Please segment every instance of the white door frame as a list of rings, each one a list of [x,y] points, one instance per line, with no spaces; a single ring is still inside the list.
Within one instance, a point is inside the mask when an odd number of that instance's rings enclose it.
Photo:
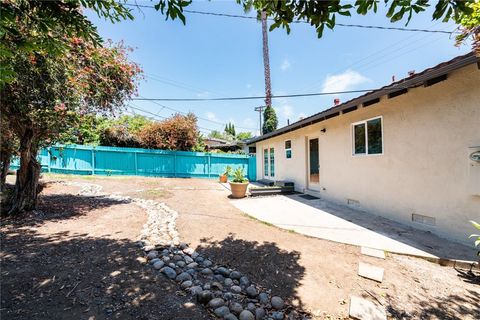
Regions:
[[[274,150],[276,148],[272,145],[262,146],[262,168],[263,178],[266,179],[274,179],[274,175],[272,178],[271,173],[271,158],[270,151],[273,147]],[[267,152],[267,167],[266,165],[267,170],[265,170],[265,149]],[[265,171],[268,171],[268,175],[266,174],[267,172]],[[274,160],[275,162],[275,158],[274,156]]]
[[[306,157],[307,167],[306,165],[307,170],[306,174],[307,178],[307,189],[312,191],[319,192],[320,190],[320,140],[319,136],[307,136],[306,139],[306,148],[307,152]],[[318,147],[318,161],[319,181],[317,182],[311,182],[310,179],[310,140],[314,140],[312,139],[317,139]]]

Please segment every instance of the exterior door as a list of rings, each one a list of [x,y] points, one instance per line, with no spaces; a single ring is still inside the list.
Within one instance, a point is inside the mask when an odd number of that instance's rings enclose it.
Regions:
[[[273,146],[268,148],[264,148],[263,151],[263,175],[264,179],[273,179],[275,175],[275,165],[274,150]]]
[[[320,191],[320,179],[319,170],[320,166],[319,161],[319,138],[308,139],[308,153],[307,158],[308,166],[307,170],[308,185],[308,189],[316,191]]]

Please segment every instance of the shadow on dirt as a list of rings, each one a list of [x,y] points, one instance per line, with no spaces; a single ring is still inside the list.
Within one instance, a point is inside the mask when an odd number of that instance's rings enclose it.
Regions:
[[[121,240],[88,237],[84,235],[70,237],[66,231],[48,236],[42,235],[30,228],[22,228],[17,225],[8,225],[1,228],[1,319],[210,319],[206,312],[190,302],[190,298],[177,294],[177,285],[163,277],[160,273],[146,266],[141,260],[142,253],[136,243],[125,239]]]
[[[292,303],[298,310],[302,310],[302,304],[297,292],[300,282],[303,278],[305,273],[305,268],[299,264],[300,254],[298,251],[286,251],[278,247],[275,243],[269,242],[259,243],[255,241],[248,241],[234,238],[234,234],[230,234],[228,237],[220,241],[212,241],[206,238],[202,239],[202,244],[197,250],[217,263],[223,265],[233,268],[248,276],[254,282],[260,285],[266,289],[272,289],[272,295],[278,295]]]

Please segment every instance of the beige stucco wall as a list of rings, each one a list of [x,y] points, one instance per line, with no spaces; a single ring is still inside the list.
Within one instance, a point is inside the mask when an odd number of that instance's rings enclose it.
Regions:
[[[480,72],[475,64],[450,73],[447,80],[428,87],[411,88],[408,93],[391,99],[383,97],[379,103],[264,141],[257,143],[257,179],[263,178],[263,149],[267,146],[275,148],[276,180],[294,180],[297,191],[303,191],[307,188],[306,149],[306,137],[319,137],[320,177],[320,197],[346,204],[349,198],[359,202],[354,205],[377,214],[463,242],[472,243],[466,238],[474,231],[468,220],[480,220],[480,195],[473,195],[472,176],[468,154],[473,150],[468,147],[480,146]],[[376,116],[383,116],[383,129],[384,155],[352,156],[351,123],[364,120]],[[412,221],[412,213],[436,218],[436,226],[432,227]],[[292,140],[292,159],[285,159],[284,140]],[[322,128],[326,129],[325,133],[320,132]]]

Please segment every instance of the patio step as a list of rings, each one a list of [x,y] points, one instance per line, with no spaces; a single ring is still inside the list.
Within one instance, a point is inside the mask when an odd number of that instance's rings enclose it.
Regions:
[[[385,252],[382,250],[366,247],[361,246],[361,254],[370,256],[382,259],[385,259]]]
[[[378,282],[382,282],[383,281],[384,269],[380,267],[378,267],[364,263],[360,262],[359,265],[358,271],[358,275],[362,276],[362,277],[370,279]]]

